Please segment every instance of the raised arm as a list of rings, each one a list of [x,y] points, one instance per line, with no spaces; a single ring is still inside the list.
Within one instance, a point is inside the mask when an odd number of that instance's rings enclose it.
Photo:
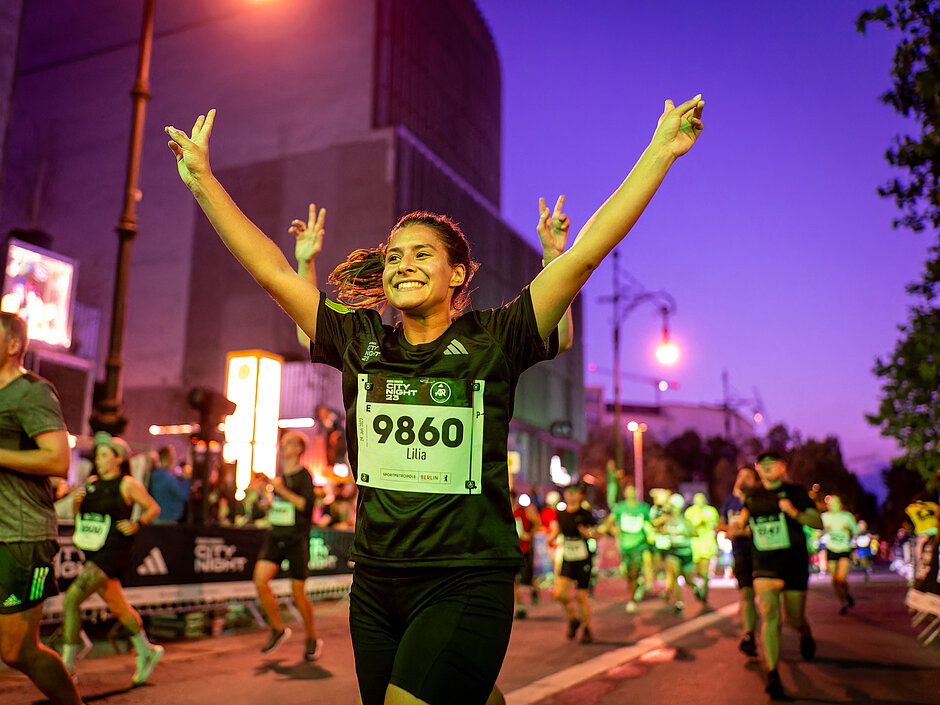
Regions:
[[[537,229],[543,251],[542,266],[546,266],[564,252],[570,224],[568,216],[562,211],[565,199],[565,195],[560,195],[556,202],[554,211],[549,211],[544,198],[539,198],[539,218]],[[558,325],[559,341],[559,354],[571,349],[573,342],[573,323],[570,305]]]
[[[318,284],[315,266],[315,261],[322,248],[322,240],[325,233],[325,208],[321,208],[318,213],[315,203],[310,203],[309,208],[308,222],[297,219],[292,221],[289,232],[295,236],[295,254],[298,274],[311,283],[317,289]],[[309,349],[310,339],[301,327],[297,325],[297,333],[298,341],[303,348]]]
[[[540,333],[544,338],[556,327],[576,294],[605,257],[627,234],[644,210],[675,160],[689,150],[703,129],[701,115],[704,104],[699,95],[677,107],[668,99],[651,141],[625,180],[584,225],[572,247],[546,267],[535,277],[530,288]]]
[[[208,143],[215,117],[215,109],[197,118],[190,135],[173,127],[166,127],[165,131],[171,139],[168,144],[176,157],[180,177],[190,189],[202,209],[226,246],[246,269],[310,338],[314,338],[319,297],[319,292],[310,282],[293,270],[278,246],[250,221],[240,210],[211,172],[208,159]]]

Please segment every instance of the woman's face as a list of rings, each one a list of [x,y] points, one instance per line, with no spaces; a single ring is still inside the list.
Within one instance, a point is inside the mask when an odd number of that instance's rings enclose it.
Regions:
[[[393,233],[388,243],[383,278],[383,287],[389,303],[397,309],[418,316],[428,315],[442,308],[449,313],[450,301],[453,288],[464,282],[465,269],[462,265],[450,266],[447,253],[435,230],[420,223],[403,227]]]
[[[95,465],[99,475],[103,477],[112,477],[120,473],[120,458],[113,449],[106,445],[97,445],[95,451]]]

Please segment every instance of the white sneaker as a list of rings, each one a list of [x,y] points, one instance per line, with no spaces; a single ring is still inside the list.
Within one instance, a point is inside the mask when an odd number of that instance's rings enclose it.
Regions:
[[[136,686],[145,682],[164,653],[164,647],[157,645],[151,645],[146,653],[138,656],[137,663],[137,668],[133,678],[133,682]]]
[[[625,609],[626,613],[631,614],[636,614],[638,610],[638,607],[635,601],[632,600],[627,602]]]

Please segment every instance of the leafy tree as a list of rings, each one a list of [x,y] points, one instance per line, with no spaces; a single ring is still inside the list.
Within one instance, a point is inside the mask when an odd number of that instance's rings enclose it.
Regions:
[[[885,156],[890,164],[906,171],[906,176],[893,179],[878,190],[882,196],[892,198],[903,214],[894,224],[918,231],[929,229],[940,234],[940,0],[897,0],[891,5],[884,4],[859,15],[856,27],[862,34],[873,21],[898,31],[902,35],[895,52],[892,71],[893,85],[880,99],[912,121],[919,131],[916,135],[898,135]],[[899,327],[901,334],[890,360],[877,359],[872,372],[884,380],[878,413],[865,416],[869,422],[880,427],[882,435],[896,438],[904,452],[902,462],[935,486],[940,464],[940,429],[938,403],[940,355],[940,311],[934,303],[940,278],[940,245],[940,241],[933,245],[920,282],[910,284],[906,290],[920,300],[911,307],[908,325]]]
[[[883,539],[891,541],[906,518],[905,509],[913,501],[915,497],[925,492],[925,485],[923,479],[919,473],[909,468],[899,461],[894,461],[889,468],[882,471],[882,481],[888,492],[882,506],[882,522],[877,528]]]
[[[881,426],[881,434],[896,438],[904,451],[902,462],[908,467],[918,472],[925,481],[935,483],[935,477],[940,468],[940,386],[937,381],[940,368],[940,308],[918,307],[913,310],[911,322],[906,326],[900,326],[901,336],[890,359],[877,361],[873,372],[884,380],[878,413],[866,416],[870,423]]]

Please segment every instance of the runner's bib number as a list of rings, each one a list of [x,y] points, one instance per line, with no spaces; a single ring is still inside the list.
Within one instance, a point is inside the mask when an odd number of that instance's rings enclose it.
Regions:
[[[283,527],[295,525],[295,519],[296,513],[295,506],[290,502],[281,498],[277,498],[273,501],[269,511],[268,518],[270,525]]]
[[[757,550],[764,551],[786,549],[790,547],[790,538],[784,513],[780,511],[779,515],[770,515],[749,519],[754,545]]]
[[[622,514],[620,520],[620,528],[624,533],[635,534],[639,533],[642,531],[644,524],[644,519],[643,515],[627,514]]]
[[[95,551],[100,550],[105,543],[111,527],[111,516],[93,513],[84,513],[76,516],[73,537],[73,544],[82,550]]]
[[[582,539],[565,537],[563,547],[563,559],[570,562],[586,560],[590,557],[586,542]]]
[[[480,494],[482,473],[483,407],[484,381],[437,378],[400,378],[377,374],[360,374],[358,378],[357,431],[359,449],[358,484],[381,489],[443,494]]]

